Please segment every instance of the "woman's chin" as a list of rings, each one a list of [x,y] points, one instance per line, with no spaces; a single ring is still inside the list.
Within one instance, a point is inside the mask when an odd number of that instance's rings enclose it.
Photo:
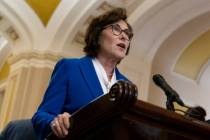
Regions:
[[[120,61],[125,57],[125,54],[119,54],[119,56],[118,54],[116,58]]]

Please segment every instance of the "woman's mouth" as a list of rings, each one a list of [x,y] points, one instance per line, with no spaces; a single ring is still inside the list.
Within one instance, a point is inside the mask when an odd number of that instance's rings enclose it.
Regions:
[[[126,49],[126,47],[124,43],[120,43],[118,44],[117,45],[117,46],[123,49]]]

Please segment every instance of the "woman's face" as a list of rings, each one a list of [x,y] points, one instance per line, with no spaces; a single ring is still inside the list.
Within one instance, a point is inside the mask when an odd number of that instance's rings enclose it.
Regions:
[[[107,57],[108,59],[110,58],[115,59],[118,61],[122,60],[126,55],[127,50],[129,46],[130,40],[129,41],[129,36],[126,34],[128,30],[128,27],[126,22],[122,20],[119,21],[111,25],[106,26],[102,31],[99,38],[100,49],[98,55],[99,56]],[[120,34],[120,30],[124,30],[121,32]]]

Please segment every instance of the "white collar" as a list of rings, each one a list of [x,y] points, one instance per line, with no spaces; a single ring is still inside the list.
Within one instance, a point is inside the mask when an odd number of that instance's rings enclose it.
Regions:
[[[104,94],[108,93],[112,85],[117,82],[116,77],[115,69],[114,69],[111,80],[110,81],[105,70],[103,66],[97,58],[93,58],[92,60],[97,76],[99,80],[104,93]]]

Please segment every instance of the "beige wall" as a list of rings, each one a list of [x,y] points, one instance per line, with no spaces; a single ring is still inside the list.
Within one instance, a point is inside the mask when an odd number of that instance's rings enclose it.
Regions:
[[[17,60],[17,58],[9,58],[8,62],[10,63],[11,69],[9,75],[3,88],[6,92],[0,97],[4,97],[1,104],[0,120],[0,128],[3,128],[10,120],[26,118],[31,118],[41,101],[44,93],[47,87],[50,77],[52,71],[57,60],[58,59],[52,58],[47,58],[47,56],[43,55],[35,54],[29,53],[31,54],[19,56]],[[40,57],[41,55],[42,59]]]
[[[179,72],[174,69],[177,62],[182,62],[179,56],[185,56],[184,50],[187,50],[191,43],[203,34],[208,31],[210,27],[209,14],[210,0],[87,0],[63,0],[54,5],[55,9],[47,16],[51,17],[43,24],[41,15],[36,13],[31,4],[30,7],[26,1],[8,0],[0,0],[0,37],[3,36],[7,39],[8,43],[4,44],[5,51],[0,50],[0,68],[7,61],[10,67],[9,75],[0,82],[0,129],[2,129],[9,120],[21,118],[31,117],[40,102],[48,83],[49,78],[55,63],[61,57],[78,57],[83,55],[82,50],[84,44],[83,40],[87,26],[92,18],[114,7],[125,7],[129,14],[128,19],[129,23],[133,26],[135,35],[132,41],[130,54],[119,66],[123,73],[138,86],[139,92],[139,99],[155,104],[159,106],[165,107],[165,97],[161,90],[155,86],[152,80],[152,75],[156,73],[160,73],[164,75],[172,86],[179,92],[181,97],[189,104],[199,104],[204,106],[208,111],[208,116],[210,113],[210,105],[208,99],[210,98],[208,85],[210,84],[209,75],[210,75],[209,62],[205,61],[203,67],[199,67],[199,75],[195,78],[191,78],[187,75],[191,73],[191,67],[185,67],[188,65],[177,65],[187,71],[183,72]],[[196,55],[196,51],[194,53],[187,56]],[[52,1],[48,0],[49,4]]]

